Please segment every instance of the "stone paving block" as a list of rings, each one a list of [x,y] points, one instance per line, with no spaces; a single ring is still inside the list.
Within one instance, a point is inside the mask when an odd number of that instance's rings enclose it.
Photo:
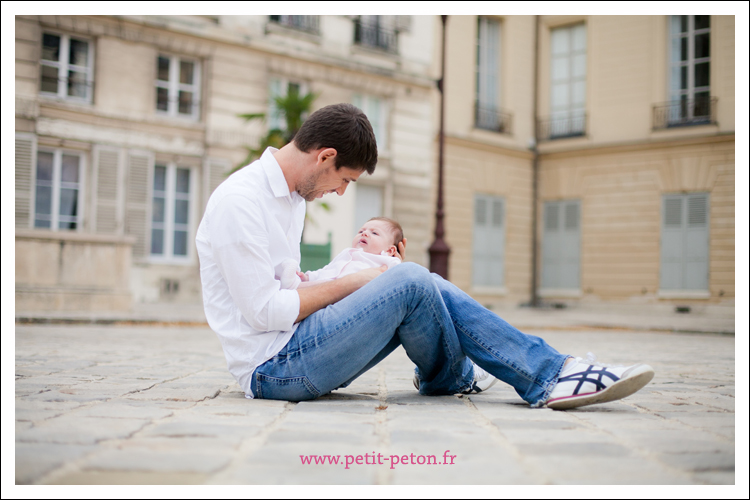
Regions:
[[[34,484],[49,472],[67,463],[94,451],[96,448],[92,446],[70,445],[46,443],[15,443],[15,484]]]
[[[569,456],[553,455],[526,455],[523,460],[548,479],[549,484],[619,485],[654,485],[663,484],[667,485],[696,484],[688,475],[664,466],[652,460],[645,460],[636,456],[624,457],[590,456],[578,457],[573,461]]]
[[[736,485],[735,472],[721,471],[709,471],[707,472],[694,472],[693,477],[698,481],[706,484],[717,485]]]
[[[394,470],[387,470],[391,475],[391,484],[404,485],[434,484],[443,485],[461,484],[468,485],[515,484],[540,484],[537,477],[513,457],[497,454],[491,457],[485,457],[478,459],[457,455],[451,464],[439,464],[442,460],[442,454],[436,457],[439,465],[410,465],[394,465]]]
[[[118,418],[134,418],[151,420],[164,418],[172,415],[174,411],[170,409],[144,404],[142,402],[114,399],[78,410],[73,413],[76,417],[95,417]]]
[[[701,412],[692,412],[688,413],[680,412],[657,412],[658,415],[668,419],[675,420],[694,427],[699,427],[711,429],[712,431],[722,427],[730,427],[734,430],[735,422],[735,417],[734,413],[707,412],[703,411]]]
[[[226,423],[219,421],[173,420],[167,420],[155,424],[155,425],[144,430],[140,435],[147,436],[186,437],[200,437],[213,438],[226,435],[235,436],[239,439],[256,435],[263,429],[259,426],[251,425],[239,425],[234,421],[231,420]]]
[[[138,400],[158,400],[181,401],[201,401],[208,398],[213,398],[217,396],[223,387],[221,384],[201,384],[197,385],[179,384],[170,383],[168,382],[140,392],[128,394],[126,398]]]
[[[693,472],[735,472],[735,455],[733,450],[731,453],[726,452],[704,453],[706,452],[692,453],[672,453],[659,455],[659,460],[673,467]]]
[[[113,397],[105,394],[97,394],[91,393],[77,394],[67,389],[64,388],[60,390],[51,390],[26,396],[22,396],[24,400],[29,401],[56,402],[73,402],[81,404],[97,401],[104,401]]]
[[[369,448],[374,446],[378,443],[378,439],[375,435],[374,430],[374,426],[358,425],[346,425],[338,429],[327,429],[317,430],[313,433],[304,429],[282,428],[273,433],[271,438],[274,443],[293,443],[297,444],[308,443],[315,443],[319,448],[326,448],[329,444],[336,443],[344,443],[351,446],[357,445],[363,448]]]
[[[212,453],[206,450],[200,451],[196,450],[191,453],[181,449],[170,451],[140,450],[132,448],[125,449],[112,449],[99,452],[87,458],[81,466],[82,470],[129,471],[141,471],[162,473],[167,472],[189,472],[209,474],[218,470],[227,465],[232,457],[225,454]]]
[[[301,402],[294,407],[294,412],[302,412],[306,413],[321,412],[328,414],[335,413],[353,413],[370,415],[374,415],[376,412],[376,406],[371,403],[366,405],[358,404],[327,404],[324,402],[314,401],[316,402]]]
[[[734,443],[722,441],[712,434],[687,428],[679,429],[663,429],[646,431],[640,430],[607,429],[610,433],[615,434],[617,438],[629,443],[642,450],[661,453],[710,452],[734,452]]]
[[[166,472],[117,471],[76,471],[64,475],[47,484],[56,485],[190,485],[205,484],[208,475],[193,472],[185,473]]]
[[[148,422],[141,419],[79,417],[64,415],[63,416],[47,420],[29,429],[16,434],[16,442],[32,442],[78,444],[93,444],[100,441],[110,439],[124,439],[144,427]]]
[[[270,465],[260,462],[244,463],[225,473],[214,476],[208,480],[206,484],[280,485],[361,485],[376,484],[376,466],[359,466],[346,469],[344,465],[301,465],[286,466]]]

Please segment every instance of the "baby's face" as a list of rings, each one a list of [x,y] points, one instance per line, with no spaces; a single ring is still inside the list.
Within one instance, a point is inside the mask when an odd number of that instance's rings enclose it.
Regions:
[[[393,236],[389,226],[385,221],[369,221],[359,230],[352,243],[352,248],[362,248],[365,252],[378,255],[385,251],[392,256],[397,251],[395,245],[393,245]]]

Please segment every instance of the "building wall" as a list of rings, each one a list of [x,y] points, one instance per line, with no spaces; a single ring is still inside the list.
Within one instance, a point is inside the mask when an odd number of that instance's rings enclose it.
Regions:
[[[541,277],[544,202],[574,199],[581,200],[581,241],[580,290],[544,290],[538,277],[537,288],[545,301],[584,302],[610,301],[648,303],[734,304],[734,17],[711,16],[711,96],[717,98],[716,124],[653,130],[653,108],[668,101],[668,16],[493,16],[500,24],[500,107],[513,116],[513,129],[508,133],[488,132],[474,126],[473,104],[476,93],[477,41],[477,16],[450,16],[447,29],[445,194],[446,240],[452,249],[449,272],[451,280],[485,304],[502,306],[527,302],[531,297],[532,153],[534,130],[534,23],[539,22],[538,116],[542,121],[550,115],[551,29],[585,23],[587,29],[586,78],[586,131],[582,137],[539,141],[539,196],[537,210],[537,268]],[[695,294],[659,290],[662,199],[664,194],[708,192],[710,197],[709,289],[697,299]],[[473,199],[478,193],[504,197],[506,204],[505,286],[494,291],[472,286],[474,214]]]
[[[540,202],[565,199],[579,199],[581,203],[581,285],[578,297],[585,300],[604,300],[648,302],[671,299],[704,303],[734,303],[734,139],[730,136],[715,136],[710,138],[692,139],[658,144],[594,149],[584,152],[550,154],[543,159],[540,180]],[[693,301],[691,294],[665,293],[660,291],[660,244],[662,221],[662,194],[708,191],[710,198],[709,297]],[[553,293],[543,294],[550,298],[562,297]]]
[[[400,27],[397,55],[355,45],[353,16],[319,16],[320,33],[314,36],[270,21],[267,16],[16,16],[16,130],[24,152],[41,146],[83,152],[83,182],[79,203],[83,218],[75,234],[134,235],[130,285],[135,302],[172,301],[201,302],[197,255],[192,241],[210,192],[247,156],[246,146],[255,146],[268,125],[260,122],[244,122],[237,114],[268,112],[270,78],[282,78],[302,82],[318,96],[313,109],[337,102],[351,102],[354,93],[371,95],[387,102],[389,149],[382,152],[375,176],[359,181],[384,187],[384,214],[400,220],[410,240],[409,259],[426,265],[427,231],[423,228],[429,209],[427,202],[431,191],[434,127],[433,107],[433,18],[397,15],[389,20]],[[150,256],[150,229],[153,171],[155,163],[172,163],[192,170],[193,193],[188,237],[189,255],[178,263]],[[44,31],[85,38],[92,46],[94,81],[93,99],[87,104],[40,94],[41,40]],[[190,58],[200,63],[200,119],[162,116],[156,112],[157,55],[161,54]],[[314,203],[309,206],[317,224],[309,224],[304,237],[311,243],[326,241],[331,232],[335,251],[349,245],[354,231],[353,208],[356,198],[356,189],[331,202],[332,212],[317,215]],[[17,186],[16,228],[33,230],[33,205],[36,166],[33,157],[20,156],[16,163]]]

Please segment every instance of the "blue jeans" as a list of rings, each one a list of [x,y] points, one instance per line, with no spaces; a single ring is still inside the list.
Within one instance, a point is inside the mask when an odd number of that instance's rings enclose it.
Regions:
[[[414,365],[420,381],[420,395],[443,395],[459,393],[470,388],[473,381],[473,361],[492,375],[514,387],[519,396],[532,405],[543,405],[556,382],[567,356],[560,354],[539,337],[524,334],[481,305],[454,285],[414,263],[403,263],[387,271],[359,290],[340,301],[314,313],[302,321],[287,345],[276,355],[255,370],[251,385],[254,397],[292,401],[310,400],[347,385],[382,360],[401,344]]]

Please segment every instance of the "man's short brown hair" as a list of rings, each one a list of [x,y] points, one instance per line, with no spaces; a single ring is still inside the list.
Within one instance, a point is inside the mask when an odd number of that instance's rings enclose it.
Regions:
[[[396,221],[392,219],[385,217],[374,217],[370,219],[369,218],[368,222],[373,221],[382,221],[388,224],[394,237],[394,242],[392,243],[398,247],[398,243],[402,241],[404,237],[403,230],[400,224]]]
[[[313,113],[304,122],[292,140],[298,149],[306,153],[321,148],[334,148],[337,152],[334,165],[338,171],[341,166],[373,174],[377,161],[377,146],[375,136],[371,125],[365,114],[358,108],[351,104],[345,103],[340,103],[323,107]]]

